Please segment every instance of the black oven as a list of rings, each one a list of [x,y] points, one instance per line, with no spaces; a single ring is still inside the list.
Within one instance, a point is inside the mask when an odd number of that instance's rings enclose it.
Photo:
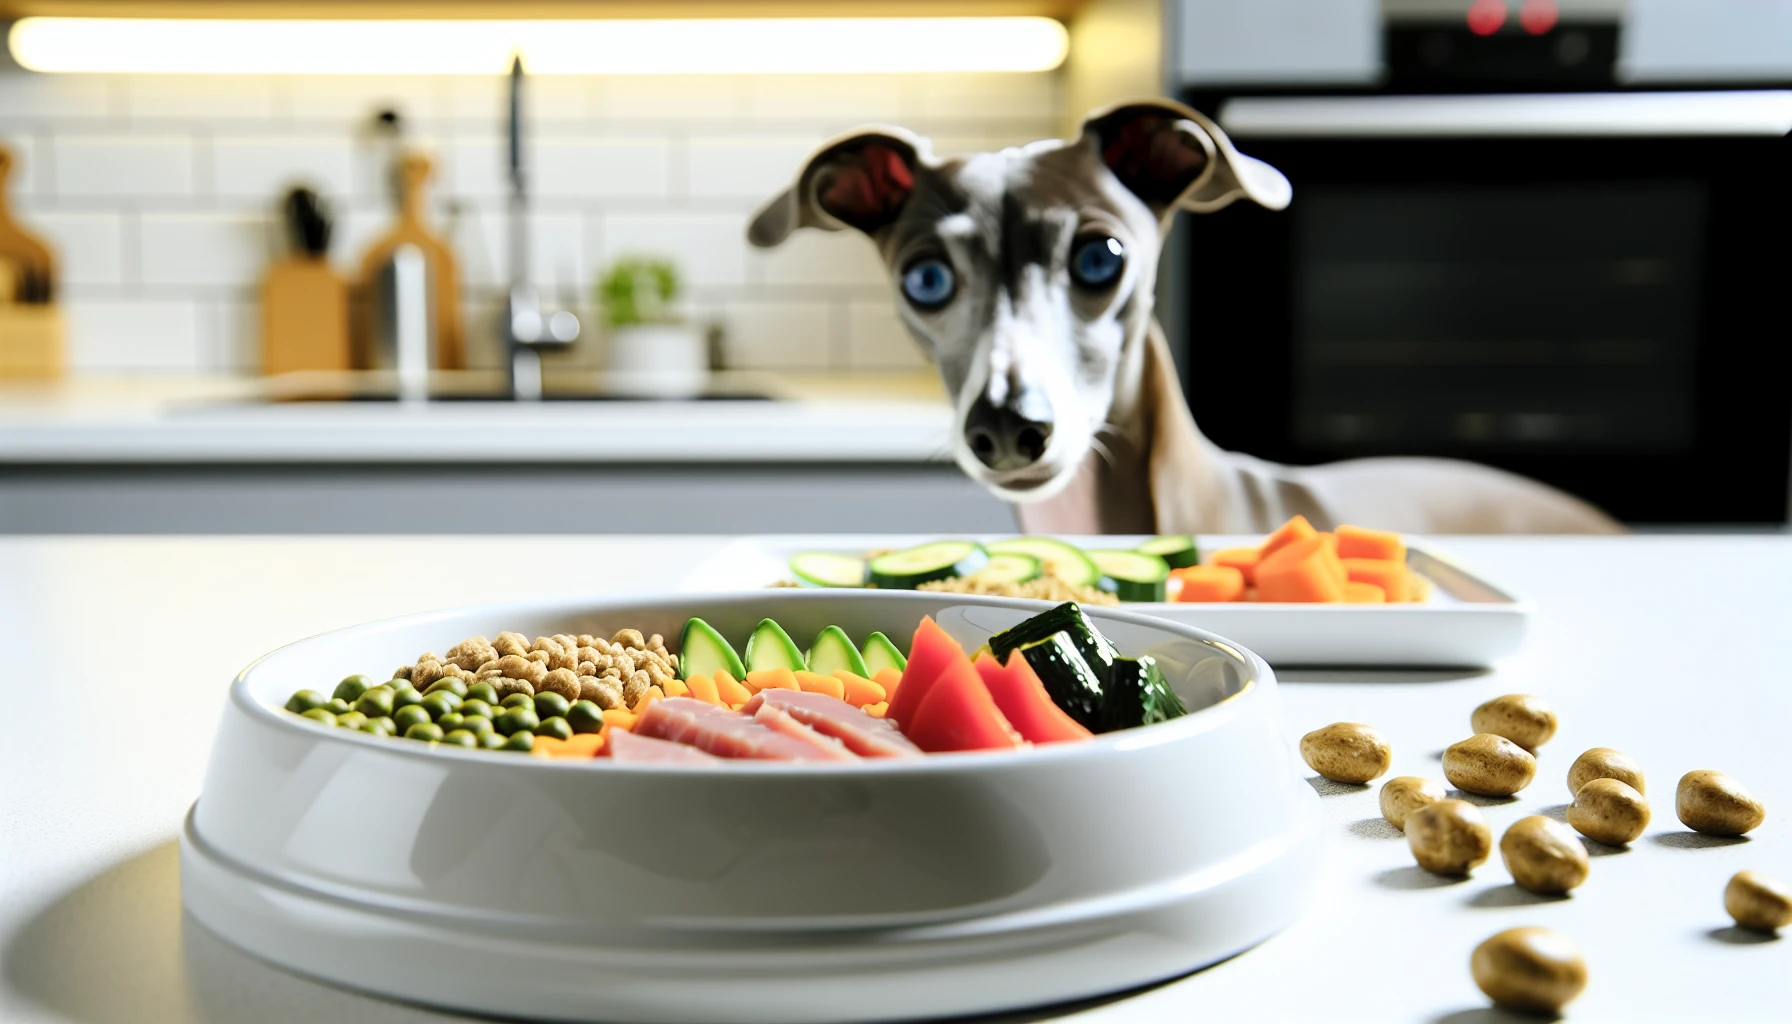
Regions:
[[[1294,203],[1281,213],[1242,204],[1186,221],[1181,276],[1190,403],[1202,428],[1222,446],[1293,464],[1390,454],[1461,457],[1513,470],[1572,491],[1631,523],[1786,523],[1792,460],[1792,388],[1784,371],[1792,300],[1792,91],[1189,97],[1213,110],[1241,150],[1277,166],[1294,185]]]

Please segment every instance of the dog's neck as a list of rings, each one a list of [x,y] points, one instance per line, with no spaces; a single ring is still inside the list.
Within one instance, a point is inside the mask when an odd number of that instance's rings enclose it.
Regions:
[[[1015,506],[1019,526],[1029,534],[1146,534],[1158,532],[1160,523],[1226,523],[1233,489],[1228,484],[1225,455],[1200,433],[1189,411],[1168,346],[1154,317],[1145,317],[1143,327],[1126,344],[1108,420],[1122,430],[1104,432],[1100,439],[1111,459],[1092,450],[1067,488],[1049,500]],[[1153,486],[1157,480],[1173,481],[1176,486]]]

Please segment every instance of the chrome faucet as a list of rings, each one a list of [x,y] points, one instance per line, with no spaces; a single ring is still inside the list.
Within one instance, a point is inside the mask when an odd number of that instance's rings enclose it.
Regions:
[[[523,163],[522,108],[523,63],[520,55],[514,57],[510,70],[509,115],[509,172],[511,187],[508,208],[510,283],[500,328],[505,341],[507,372],[512,399],[520,401],[536,401],[542,397],[541,349],[566,348],[578,339],[581,327],[577,316],[569,310],[544,308],[538,290],[528,282],[528,245],[527,190]]]

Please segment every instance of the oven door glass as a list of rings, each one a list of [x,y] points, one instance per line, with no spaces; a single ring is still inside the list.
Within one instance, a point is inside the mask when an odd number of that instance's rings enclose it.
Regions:
[[[1528,140],[1524,139],[1239,139],[1240,148],[1281,168],[1294,185],[1294,203],[1281,214],[1238,206],[1184,223],[1191,236],[1191,405],[1203,430],[1224,446],[1298,464],[1389,453],[1457,457],[1503,466],[1578,493],[1630,522],[1785,522],[1792,391],[1770,370],[1791,338],[1783,305],[1788,271],[1788,190],[1769,181],[1787,169],[1785,140],[1689,139]],[[1246,390],[1204,386],[1204,381],[1253,381]]]

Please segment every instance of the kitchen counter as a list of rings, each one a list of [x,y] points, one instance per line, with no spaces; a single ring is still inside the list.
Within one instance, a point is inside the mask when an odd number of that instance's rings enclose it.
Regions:
[[[1682,536],[1583,539],[1454,537],[1444,547],[1535,600],[1539,610],[1526,648],[1493,671],[1285,671],[1280,691],[1289,738],[1338,719],[1371,722],[1393,741],[1395,774],[1438,776],[1441,749],[1467,734],[1470,709],[1498,693],[1536,692],[1558,709],[1562,730],[1541,752],[1537,782],[1509,802],[1482,801],[1496,834],[1525,814],[1562,815],[1566,767],[1583,748],[1609,744],[1635,755],[1647,771],[1654,822],[1637,844],[1593,857],[1591,879],[1569,898],[1543,899],[1514,888],[1497,856],[1464,882],[1419,872],[1399,836],[1379,819],[1375,789],[1320,783],[1327,845],[1317,904],[1287,932],[1211,969],[1129,994],[1002,1019],[1101,1022],[1300,1020],[1474,1024],[1535,1019],[1492,1012],[1468,976],[1469,951],[1493,932],[1528,924],[1560,929],[1580,944],[1590,965],[1591,985],[1568,1015],[1578,1021],[1784,1020],[1789,943],[1734,929],[1721,907],[1724,882],[1745,867],[1792,881],[1792,775],[1781,755],[1792,704],[1785,668],[1792,660],[1792,538]],[[0,539],[0,645],[19,654],[0,685],[14,717],[0,760],[8,784],[0,842],[0,932],[5,964],[0,1017],[9,1022],[449,1021],[457,1018],[355,995],[296,977],[233,951],[180,913],[175,834],[199,784],[229,678],[257,655],[299,637],[364,620],[458,603],[649,589],[671,582],[722,544],[721,538],[355,538]],[[1685,831],[1673,817],[1673,783],[1693,768],[1719,768],[1740,778],[1769,808],[1766,823],[1745,839],[1713,839]],[[1697,584],[1667,585],[1662,566],[1696,569]],[[1175,813],[1175,780],[1165,780],[1163,812]]]
[[[275,378],[79,378],[53,383],[0,382],[0,533],[467,533],[965,531],[1010,529],[1013,519],[1007,507],[965,478],[950,458],[953,414],[934,375],[836,376],[736,372],[714,376],[719,391],[767,394],[772,400],[660,401],[435,402],[413,407],[390,401],[273,401],[281,396],[381,385],[380,375],[304,374]],[[471,372],[447,380],[496,389],[496,375]]]
[[[506,462],[627,464],[713,461],[938,463],[948,461],[952,413],[934,375],[832,376],[738,372],[714,375],[718,389],[768,394],[770,401],[662,401],[438,402],[412,407],[393,402],[279,401],[283,397],[346,384],[344,379],[368,375],[301,374],[278,378],[77,378],[52,383],[0,382],[0,465],[327,463],[341,464]]]

